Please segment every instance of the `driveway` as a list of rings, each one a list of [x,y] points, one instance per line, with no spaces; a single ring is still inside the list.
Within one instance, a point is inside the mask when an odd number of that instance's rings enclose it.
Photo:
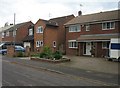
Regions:
[[[71,59],[71,62],[69,63],[62,63],[59,65],[65,66],[77,68],[88,70],[89,70],[92,71],[90,70],[101,72],[107,73],[118,74],[118,64],[120,64],[119,62],[116,62],[108,61],[104,58],[98,58],[92,57],[78,56],[65,56],[63,57],[67,57]]]

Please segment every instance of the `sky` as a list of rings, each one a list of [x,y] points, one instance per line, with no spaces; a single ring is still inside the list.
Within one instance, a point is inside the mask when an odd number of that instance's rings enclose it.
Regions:
[[[8,24],[14,23],[14,13],[16,14],[15,17],[15,24],[30,21],[31,21],[36,24],[37,20],[42,19],[49,20],[50,18],[54,18],[64,16],[70,15],[72,14],[76,16],[78,15],[78,11],[80,11],[81,10],[83,15],[88,14],[95,13],[103,11],[107,11],[114,10],[118,9],[118,4],[119,0],[0,0],[0,27],[3,27],[6,22],[8,22]]]

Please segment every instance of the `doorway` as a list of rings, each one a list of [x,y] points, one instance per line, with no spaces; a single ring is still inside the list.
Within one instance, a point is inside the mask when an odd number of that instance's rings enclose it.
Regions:
[[[91,42],[85,42],[83,45],[83,54],[86,55],[91,55],[91,51],[90,53],[91,49]]]

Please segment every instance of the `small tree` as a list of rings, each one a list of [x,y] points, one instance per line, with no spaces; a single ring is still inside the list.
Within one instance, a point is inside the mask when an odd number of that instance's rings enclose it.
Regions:
[[[50,47],[46,46],[43,48],[43,51],[40,55],[41,58],[45,58],[44,57],[48,59],[51,58],[52,58],[52,49],[51,51]]]

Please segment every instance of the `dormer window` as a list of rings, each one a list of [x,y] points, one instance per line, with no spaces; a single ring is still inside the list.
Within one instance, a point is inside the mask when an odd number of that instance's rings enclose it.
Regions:
[[[43,33],[43,26],[40,26],[38,27],[36,32],[39,33]]]

